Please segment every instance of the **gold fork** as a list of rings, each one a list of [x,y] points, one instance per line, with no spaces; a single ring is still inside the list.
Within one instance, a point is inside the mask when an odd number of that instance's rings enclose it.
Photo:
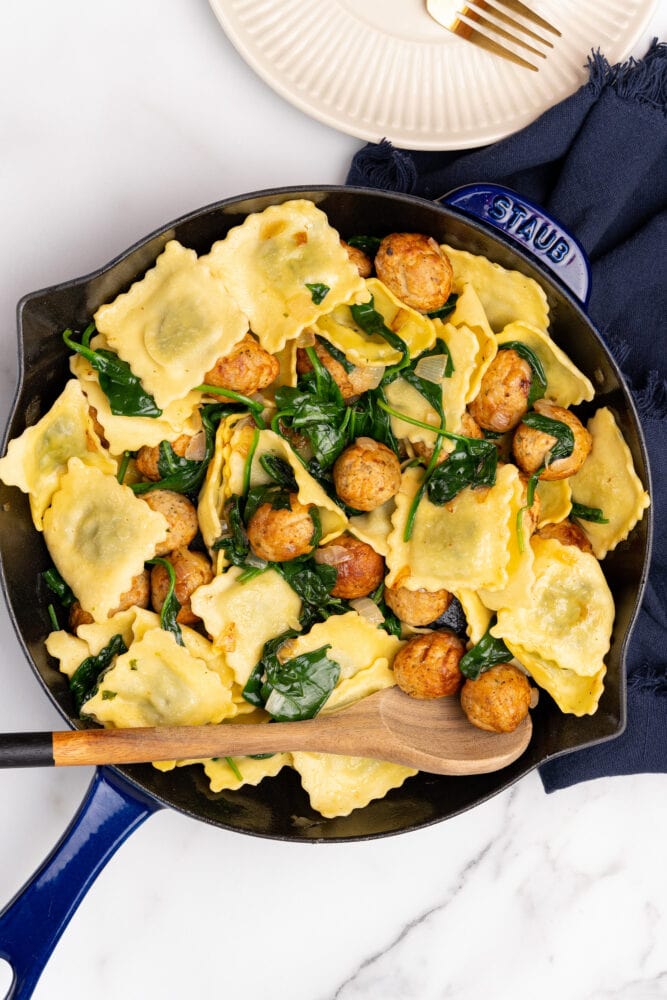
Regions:
[[[488,51],[503,57],[526,68],[537,71],[539,67],[499,42],[498,39],[503,39],[541,58],[546,58],[546,53],[528,41],[537,42],[552,49],[554,43],[524,23],[526,19],[534,25],[560,38],[561,32],[519,0],[473,0],[465,3],[460,0],[427,0],[426,6],[429,13],[437,22],[460,37]],[[509,11],[525,20],[517,20]]]

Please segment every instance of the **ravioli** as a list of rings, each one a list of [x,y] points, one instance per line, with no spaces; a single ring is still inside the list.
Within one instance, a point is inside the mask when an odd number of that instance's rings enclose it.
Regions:
[[[563,546],[557,540],[534,537],[531,544],[534,552],[534,581],[530,593],[530,601],[522,607],[503,608],[498,611],[497,622],[491,631],[493,636],[503,639],[509,647],[518,646],[561,669],[569,670],[580,676],[591,677],[601,672],[609,646],[614,617],[613,599],[599,564],[593,555],[583,552],[574,546]]]
[[[454,274],[453,286],[457,292],[467,283],[473,285],[479,296],[491,326],[496,332],[515,320],[522,320],[546,331],[549,325],[549,310],[546,296],[539,283],[516,270],[506,269],[484,257],[443,245],[443,249],[450,259]]]
[[[466,402],[470,402],[478,393],[483,376],[493,360],[497,352],[497,342],[476,289],[469,283],[464,283],[458,297],[455,308],[449,319],[449,323],[455,327],[463,327],[474,335],[477,340],[477,349],[474,361],[474,367],[471,372],[466,398]]]
[[[579,472],[569,480],[573,499],[580,504],[601,509],[608,524],[599,524],[583,520],[578,521],[590,541],[596,557],[601,559],[627,537],[642,516],[651,501],[635,471],[630,451],[617,425],[611,410],[604,406],[587,422],[587,428],[592,436],[592,449]]]
[[[389,550],[386,561],[389,570],[386,586],[403,586],[411,590],[423,589],[434,591],[443,588],[456,593],[462,589],[501,589],[508,581],[510,531],[515,529],[511,506],[518,479],[518,472],[514,466],[506,465],[499,470],[494,487],[474,489],[467,487],[445,506],[433,505],[426,495],[418,506],[410,541],[404,542],[404,533],[410,508],[422,479],[422,473],[415,468],[404,471],[401,487],[396,497],[396,509],[388,542]]]
[[[507,576],[505,584],[500,588],[481,588],[478,592],[480,599],[489,609],[496,610],[502,607],[522,607],[529,603],[534,580],[533,566],[534,562],[533,550],[530,544],[530,526],[528,517],[521,513],[526,500],[526,492],[518,476],[514,485],[514,493],[510,501],[510,529],[508,543],[509,560],[507,566]]]
[[[330,617],[325,621],[314,625],[309,632],[290,640],[280,648],[279,657],[283,661],[329,645],[327,656],[340,665],[340,683],[366,669],[376,666],[388,666],[392,661],[401,644],[398,638],[371,624],[354,610],[343,614]]]
[[[9,442],[7,453],[0,461],[0,478],[8,485],[16,486],[28,495],[34,526],[42,531],[43,516],[66,471],[69,459],[76,456],[83,464],[112,475],[116,474],[117,464],[102,445],[89,413],[88,403],[77,381],[73,379],[68,381],[63,391],[46,414],[34,425],[28,428],[18,437]]]
[[[204,762],[204,770],[210,784],[211,791],[217,793],[226,790],[236,790],[245,785],[257,786],[265,777],[274,777],[286,766],[291,765],[292,759],[291,754],[279,753],[264,759],[256,759],[252,757],[236,757],[230,758],[233,763],[233,768],[225,758],[213,758]]]
[[[298,752],[292,755],[294,767],[300,775],[303,787],[309,796],[311,806],[326,818],[346,816],[355,809],[367,806],[371,800],[384,797],[390,789],[400,787],[407,778],[417,774],[415,770],[404,766],[360,757],[316,753]]]
[[[111,349],[126,361],[160,408],[185,396],[202,381],[217,359],[229,353],[248,331],[248,320],[218,274],[213,276],[205,258],[198,259],[196,252],[171,239],[151,270],[127,291],[110,303],[100,307],[95,314],[96,327],[106,338]]]
[[[43,520],[45,541],[57,569],[76,595],[83,609],[91,614],[96,621],[103,621],[111,610],[117,606],[120,596],[130,589],[134,577],[143,571],[145,561],[154,557],[157,545],[166,539],[168,531],[167,522],[163,515],[153,511],[128,488],[118,483],[114,476],[106,475],[96,468],[87,467],[77,458],[72,458]]]
[[[395,502],[393,497],[372,511],[350,517],[347,528],[350,533],[360,540],[370,545],[377,552],[384,557],[388,552],[388,535],[391,528],[391,520],[395,507]]]
[[[357,324],[349,307],[342,306],[319,318],[315,330],[346,356],[348,361],[359,367],[376,367],[396,364],[401,361],[402,352],[392,345],[380,334],[367,332]],[[377,278],[366,279],[367,299],[372,296],[375,310],[382,316],[385,326],[405,343],[412,357],[432,347],[436,339],[435,327],[432,320],[403,303]]]
[[[593,674],[583,675],[561,667],[557,664],[546,659],[533,651],[528,651],[518,644],[507,640],[506,644],[518,662],[525,667],[538,685],[549,693],[561,711],[578,716],[594,714],[604,689],[604,680],[607,668],[603,665]]]
[[[591,401],[595,395],[592,383],[574,364],[569,358],[545,332],[524,322],[515,322],[505,327],[497,337],[498,345],[518,340],[534,352],[543,365],[547,383],[545,398],[567,409],[584,401]]]
[[[83,705],[81,713],[106,726],[117,728],[170,725],[174,726],[216,724],[235,714],[236,709],[231,696],[231,688],[224,685],[218,673],[210,668],[204,659],[192,655],[187,648],[178,644],[172,634],[159,627],[146,632],[142,638],[132,643],[127,652],[119,656],[99,680],[97,690]]]
[[[248,216],[241,225],[232,229],[223,240],[216,242],[202,262],[221,278],[249,319],[251,328],[267,352],[276,353],[320,316],[341,304],[366,300],[368,296],[364,282],[342,246],[337,231],[330,226],[326,215],[311,202],[304,200],[292,200]]]
[[[536,492],[540,500],[540,513],[537,526],[539,530],[547,524],[559,523],[569,515],[572,506],[571,485],[571,479],[549,481],[538,480]]]
[[[300,630],[301,599],[278,572],[270,569],[244,583],[237,582],[243,571],[237,567],[231,567],[222,574],[215,577],[212,582],[198,588],[191,597],[192,610],[203,620],[216,648],[221,651],[238,684],[244,686],[260,658],[264,643],[290,629]]]

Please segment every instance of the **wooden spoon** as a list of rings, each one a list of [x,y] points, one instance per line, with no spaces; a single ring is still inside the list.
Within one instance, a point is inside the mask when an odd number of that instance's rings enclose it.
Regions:
[[[0,767],[55,765],[125,764],[180,759],[196,759],[296,751],[305,751],[357,756],[389,761],[431,773],[454,775],[484,774],[507,766],[522,754],[530,741],[533,725],[528,715],[513,733],[496,734],[477,729],[469,723],[457,699],[415,700],[395,687],[375,693],[345,710],[308,721],[257,725],[219,725],[117,729],[93,729],[62,732],[0,735]]]

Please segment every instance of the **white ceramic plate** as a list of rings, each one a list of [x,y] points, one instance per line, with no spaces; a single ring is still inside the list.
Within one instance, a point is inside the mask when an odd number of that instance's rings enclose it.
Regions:
[[[535,0],[533,7],[563,32],[538,74],[514,65],[454,36],[431,19],[422,0],[208,0],[230,40],[249,65],[279,94],[315,119],[359,138],[376,141],[386,137],[397,145],[413,149],[458,149],[485,145],[519,129],[579,87],[587,79],[586,60],[591,48],[599,48],[612,64],[628,55],[650,18],[658,0]]]

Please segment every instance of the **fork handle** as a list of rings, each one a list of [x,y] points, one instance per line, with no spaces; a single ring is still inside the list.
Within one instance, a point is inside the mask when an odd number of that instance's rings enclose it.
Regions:
[[[591,277],[590,265],[585,251],[577,239],[541,207],[504,186],[490,183],[463,185],[435,200],[503,233],[549,271],[586,306],[589,298]]]

